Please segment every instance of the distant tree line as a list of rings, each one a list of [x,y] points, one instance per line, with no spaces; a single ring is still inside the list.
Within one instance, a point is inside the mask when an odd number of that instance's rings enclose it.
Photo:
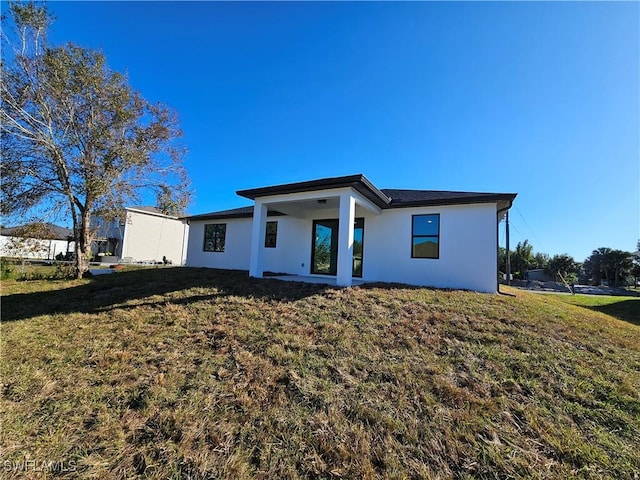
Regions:
[[[640,250],[640,239],[636,246],[636,254],[606,247],[595,249],[590,256],[586,258],[584,262],[578,262],[570,255],[565,253],[552,256],[545,253],[534,253],[533,247],[527,239],[516,245],[515,250],[510,250],[511,273],[515,279],[527,279],[527,271],[535,269],[543,269],[546,274],[558,280],[563,278],[570,283],[576,283],[598,285],[605,283],[611,286],[623,286],[637,283],[640,278],[640,259],[637,255]],[[501,274],[506,272],[506,249],[500,246],[499,259],[499,266]]]

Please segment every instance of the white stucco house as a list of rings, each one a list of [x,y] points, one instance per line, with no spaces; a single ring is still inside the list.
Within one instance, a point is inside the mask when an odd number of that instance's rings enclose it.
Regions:
[[[237,194],[253,201],[253,206],[184,217],[189,224],[186,265],[193,266],[248,270],[251,277],[261,277],[267,272],[287,275],[297,279],[324,279],[327,283],[346,286],[361,282],[395,282],[414,285],[496,292],[498,275],[498,222],[511,206],[517,194],[391,189],[379,189],[361,174],[237,191]]]
[[[33,224],[11,227],[1,227],[0,232],[0,256],[7,257],[14,257],[45,260],[53,260],[61,254],[65,256],[76,249],[72,230],[50,223],[33,223]]]
[[[93,222],[96,233],[93,249],[95,255],[108,252],[115,259],[130,262],[160,262],[164,258],[178,265],[184,264],[186,253],[188,226],[186,221],[177,217],[166,215],[154,207],[126,207],[121,217],[112,222],[108,222],[98,218]]]

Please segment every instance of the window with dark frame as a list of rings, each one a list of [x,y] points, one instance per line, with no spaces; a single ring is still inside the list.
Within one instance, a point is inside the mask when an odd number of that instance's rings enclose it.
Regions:
[[[204,243],[203,250],[206,252],[224,252],[225,246],[226,228],[226,224],[206,224],[204,232]]]
[[[277,243],[277,233],[278,221],[266,221],[265,244],[265,248],[275,248]]]
[[[425,215],[412,215],[412,243],[411,258],[424,258],[439,259],[439,234],[440,214],[427,214]]]

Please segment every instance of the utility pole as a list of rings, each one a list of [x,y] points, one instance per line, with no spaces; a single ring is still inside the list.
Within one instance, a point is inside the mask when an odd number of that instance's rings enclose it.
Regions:
[[[510,239],[509,216],[509,209],[506,212],[506,267],[507,285],[511,286],[511,272],[510,251]]]

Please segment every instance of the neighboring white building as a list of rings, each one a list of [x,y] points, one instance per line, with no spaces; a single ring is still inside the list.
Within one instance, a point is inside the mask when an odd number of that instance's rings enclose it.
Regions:
[[[48,223],[33,224],[13,227],[1,228],[0,233],[0,256],[48,260],[53,260],[61,254],[65,256],[74,251],[73,231],[67,228]]]
[[[184,264],[187,243],[188,229],[187,222],[174,216],[165,215],[154,207],[127,207],[122,218],[111,222],[105,222],[97,219],[95,223],[96,235],[94,254],[107,253],[128,262],[160,262],[165,258],[175,264]]]
[[[341,286],[351,286],[354,279],[372,282],[396,282],[414,285],[496,292],[498,275],[497,258],[498,243],[497,226],[503,215],[511,206],[516,194],[410,190],[378,189],[362,174],[238,191],[239,195],[254,200],[254,206],[186,217],[189,224],[189,236],[186,265],[247,270],[252,277],[262,277],[265,272],[322,278]]]

